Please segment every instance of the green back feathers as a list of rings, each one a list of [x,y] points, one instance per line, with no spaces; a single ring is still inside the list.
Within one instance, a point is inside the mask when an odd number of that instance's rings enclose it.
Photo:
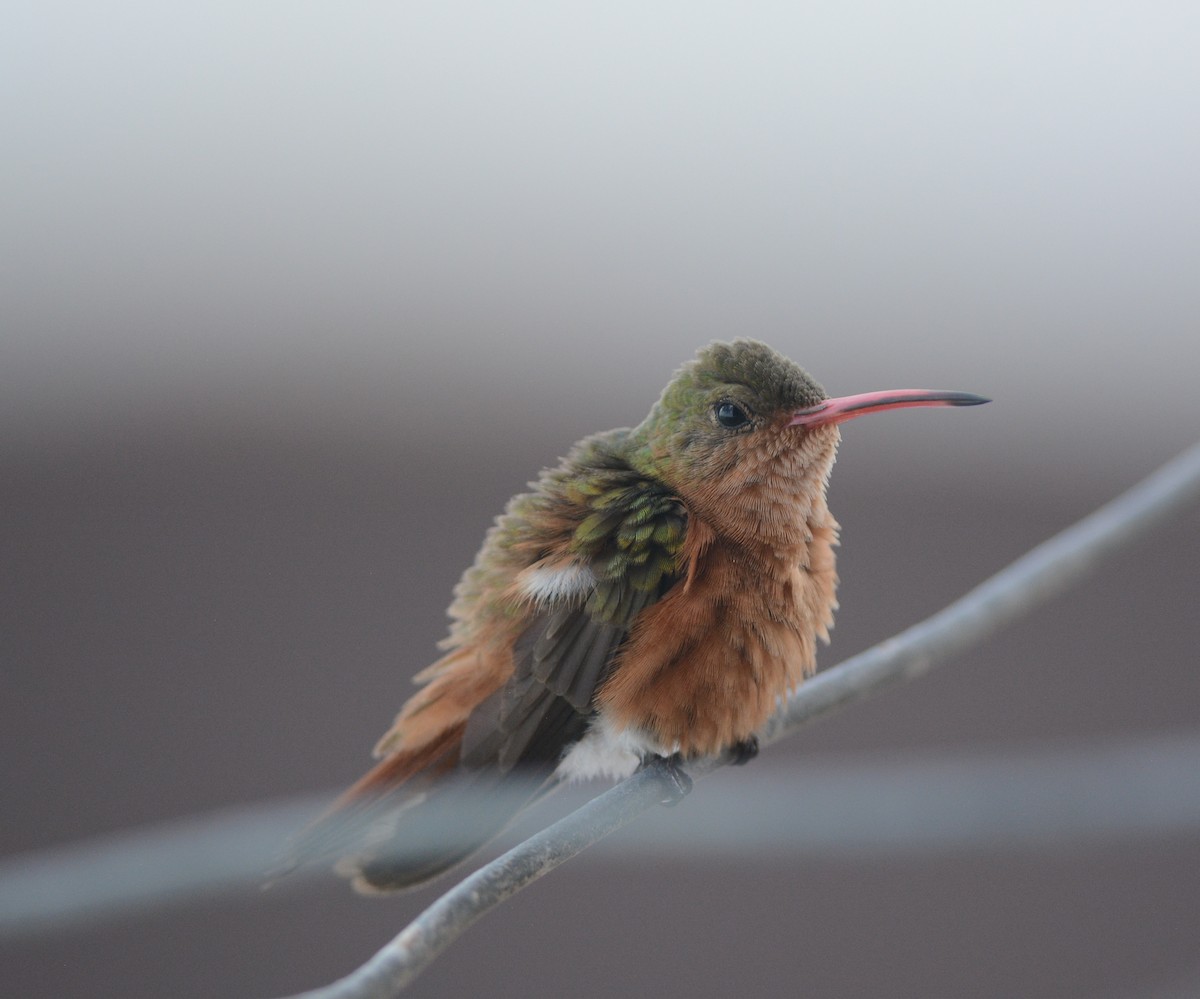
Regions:
[[[572,538],[571,551],[592,567],[597,583],[587,609],[592,616],[613,624],[628,625],[638,610],[657,599],[664,585],[673,579],[678,569],[678,557],[686,533],[686,516],[680,503],[659,485],[636,476],[624,484],[615,483],[591,498],[589,514],[581,521]]]
[[[663,485],[636,472],[627,462],[628,431],[616,431],[586,439],[572,452],[560,478],[552,474],[551,479],[573,509],[583,514],[573,531],[567,548],[576,559],[588,565],[597,579],[594,593],[589,599],[587,609],[592,616],[612,624],[628,625],[639,609],[654,601],[676,572],[686,530],[686,515],[680,503]]]
[[[557,468],[545,470],[530,492],[515,496],[489,533],[475,562],[459,583],[450,612],[454,620],[446,646],[455,646],[469,639],[474,628],[497,619],[520,620],[526,609],[510,588],[517,573],[541,560],[567,557],[589,566],[597,582],[586,606],[590,615],[612,624],[627,625],[641,608],[656,600],[674,576],[686,532],[686,515],[681,504],[666,487],[632,468],[627,459],[629,431],[621,428],[580,440]]]

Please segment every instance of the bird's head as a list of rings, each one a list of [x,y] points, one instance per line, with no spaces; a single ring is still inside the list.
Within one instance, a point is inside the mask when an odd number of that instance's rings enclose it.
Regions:
[[[642,423],[631,433],[632,459],[636,467],[662,481],[696,509],[718,520],[747,508],[799,502],[823,492],[840,437],[838,424],[865,414],[901,407],[975,405],[988,400],[967,393],[901,389],[832,399],[804,369],[765,344],[748,338],[727,343],[713,342],[678,371]]]

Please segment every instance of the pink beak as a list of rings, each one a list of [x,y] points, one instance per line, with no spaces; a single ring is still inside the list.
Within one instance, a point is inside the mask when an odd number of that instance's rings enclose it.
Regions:
[[[971,393],[910,389],[874,392],[828,399],[816,405],[796,412],[788,425],[794,426],[813,427],[838,424],[868,413],[900,408],[924,406],[970,406],[988,403],[989,399]]]

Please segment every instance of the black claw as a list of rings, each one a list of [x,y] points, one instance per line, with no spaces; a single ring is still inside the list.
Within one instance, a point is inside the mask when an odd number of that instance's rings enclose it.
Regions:
[[[655,771],[667,794],[662,800],[662,804],[668,807],[676,806],[692,790],[693,780],[682,768],[682,758],[678,753],[669,757],[653,756],[644,762],[641,769]]]
[[[746,739],[735,743],[730,749],[730,764],[739,766],[747,763],[758,755],[760,746],[757,736],[753,734]]]

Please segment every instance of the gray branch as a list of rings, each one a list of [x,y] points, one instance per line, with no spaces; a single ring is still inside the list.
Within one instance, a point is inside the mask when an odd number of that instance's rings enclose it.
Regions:
[[[915,679],[949,657],[963,651],[1081,581],[1103,561],[1140,539],[1154,527],[1200,501],[1200,445],[1193,446],[1127,491],[1021,557],[947,607],[896,636],[808,680],[769,725],[769,740],[790,734],[825,713],[863,699],[893,683]]]
[[[1193,447],[1126,493],[1032,551],[948,607],[897,636],[805,683],[768,727],[763,742],[775,741],[833,710],[865,698],[891,684],[921,676],[948,657],[963,650],[1079,581],[1102,560],[1137,540],[1152,527],[1200,499],[1200,446]],[[447,892],[366,963],[345,978],[295,999],[382,999],[393,996],[414,980],[449,944],[490,909],[661,801],[665,791],[654,771],[641,771],[480,869]],[[701,776],[726,763],[718,758],[692,767],[693,776]]]

